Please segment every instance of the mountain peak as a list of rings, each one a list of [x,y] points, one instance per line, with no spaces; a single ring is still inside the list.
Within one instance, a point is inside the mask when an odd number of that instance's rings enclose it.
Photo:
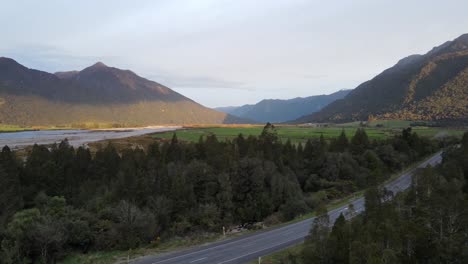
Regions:
[[[90,67],[97,68],[101,68],[108,67],[108,66],[104,64],[105,63],[98,61],[100,62],[97,62]]]
[[[122,70],[112,67],[108,67],[100,61],[80,71],[58,72],[53,74],[25,67],[11,59],[1,57],[0,62],[0,86],[2,101],[0,107],[0,122],[27,126],[40,125],[57,125],[73,123],[85,123],[90,122],[120,124],[128,126],[140,126],[176,123],[180,124],[238,122],[231,116],[215,111],[210,110],[188,98],[160,84],[141,77],[128,70]]]
[[[5,57],[0,57],[0,63],[4,63],[15,64],[19,64],[18,62],[13,59]]]
[[[16,71],[23,71],[27,69],[26,67],[20,64],[16,61],[13,59],[5,57],[0,57],[0,75],[2,75],[2,70],[3,72],[3,74],[10,75],[10,76]],[[7,71],[10,73],[6,74],[6,72]]]

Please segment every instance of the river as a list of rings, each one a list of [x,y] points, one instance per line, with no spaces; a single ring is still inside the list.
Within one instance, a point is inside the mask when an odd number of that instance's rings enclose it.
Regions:
[[[26,131],[5,133],[0,133],[0,146],[8,145],[11,149],[17,149],[36,144],[51,144],[59,142],[67,138],[70,144],[71,145],[77,147],[93,142],[109,139],[113,139],[130,137],[159,132],[174,131],[182,127],[177,126],[154,126],[154,127],[115,129],[103,130],[50,130]]]

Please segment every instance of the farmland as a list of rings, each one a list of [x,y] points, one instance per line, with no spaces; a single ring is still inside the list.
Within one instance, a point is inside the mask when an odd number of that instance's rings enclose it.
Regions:
[[[358,125],[352,123],[345,125],[339,125],[323,127],[299,126],[277,126],[277,131],[280,138],[284,141],[289,139],[294,143],[304,142],[311,138],[317,138],[323,135],[325,139],[330,139],[338,136],[343,129],[348,136],[353,135],[357,129]],[[216,135],[219,140],[231,139],[241,134],[245,136],[257,136],[261,134],[263,126],[238,126],[206,127],[198,126],[200,127],[189,127],[177,131],[176,134],[179,140],[195,142],[199,140],[200,136],[205,137],[212,134]],[[437,127],[415,127],[411,129],[420,135],[428,137],[441,136],[461,136],[466,129],[441,128]],[[384,139],[401,132],[401,129],[407,126],[388,125],[381,127],[370,126],[365,128],[369,138],[377,140]],[[166,140],[172,138],[173,132],[159,133],[151,135],[153,138]]]

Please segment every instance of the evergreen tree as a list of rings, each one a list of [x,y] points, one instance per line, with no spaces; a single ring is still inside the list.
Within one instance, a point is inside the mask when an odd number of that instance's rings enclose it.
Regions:
[[[349,263],[349,257],[350,251],[349,253],[350,243],[350,234],[349,229],[344,216],[341,214],[336,220],[333,227],[329,238],[330,254],[332,263],[342,263],[344,264]]]
[[[275,157],[276,148],[279,141],[279,138],[275,126],[270,123],[267,123],[263,129],[261,134],[259,138],[261,142],[263,154],[266,159],[271,160]]]
[[[330,248],[329,249],[328,239],[330,220],[327,211],[325,207],[320,207],[317,211],[318,216],[314,219],[311,230],[309,235],[306,239],[304,244],[303,253],[303,261],[306,263],[318,263],[322,264],[331,263]]]
[[[350,148],[353,153],[358,154],[362,154],[365,150],[369,148],[370,144],[367,134],[363,128],[358,128],[355,133],[351,140]]]
[[[336,139],[332,140],[330,147],[331,151],[336,152],[343,152],[347,150],[349,146],[349,142],[344,129],[343,128],[340,134]]]

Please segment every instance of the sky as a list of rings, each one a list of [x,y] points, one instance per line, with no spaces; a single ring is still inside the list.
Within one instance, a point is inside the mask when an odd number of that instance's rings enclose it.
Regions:
[[[255,103],[263,99],[285,99],[330,93],[343,89],[354,88],[411,54],[422,54],[434,47],[468,32],[468,0],[425,1],[417,0],[329,0],[154,0],[150,1],[90,0],[73,1],[69,0],[0,0],[0,56],[13,58],[27,67],[51,72],[83,69],[99,61],[114,67],[131,70],[144,77],[163,84],[209,107],[229,106]]]

